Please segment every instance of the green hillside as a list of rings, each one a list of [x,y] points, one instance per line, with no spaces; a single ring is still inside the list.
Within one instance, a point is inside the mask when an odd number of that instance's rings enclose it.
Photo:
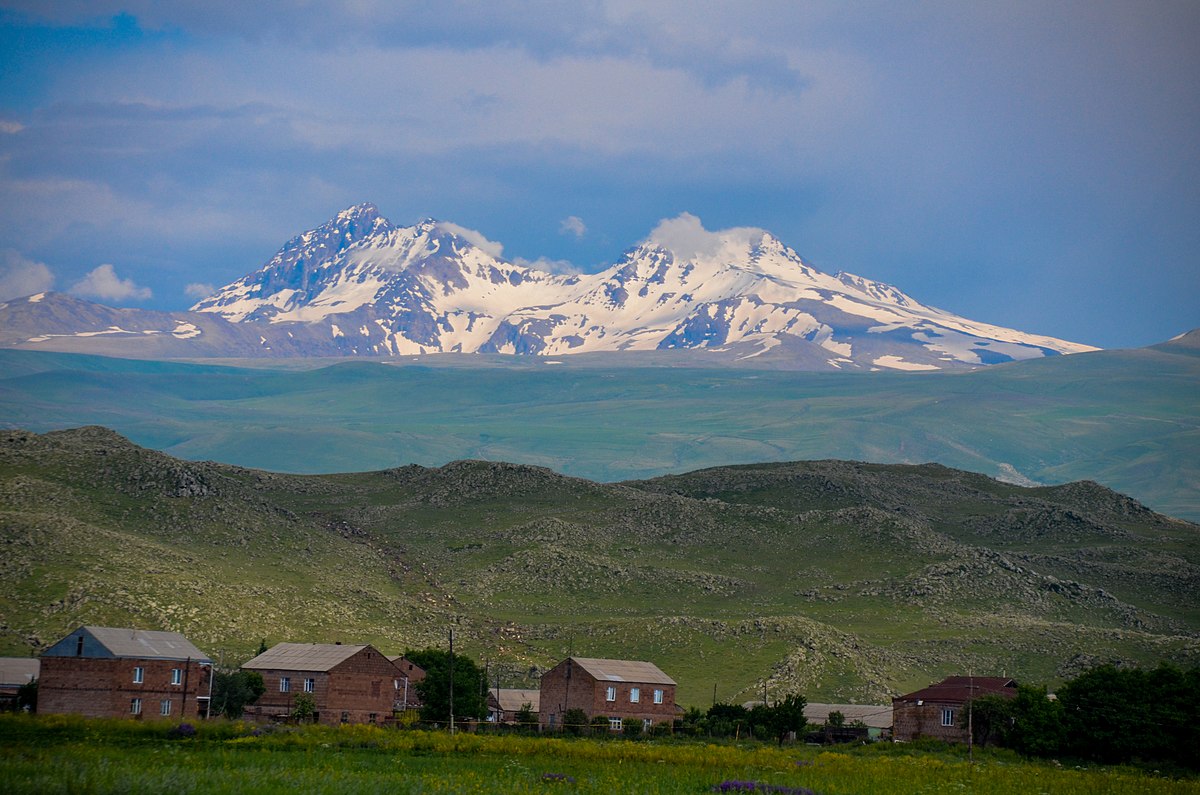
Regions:
[[[878,701],[951,672],[999,673],[1050,683],[1100,661],[1200,663],[1200,526],[1167,518],[1091,482],[1028,489],[936,465],[906,466],[823,461],[726,467],[637,482],[605,484],[558,475],[547,469],[479,461],[336,475],[283,475],[219,464],[186,462],[136,446],[100,427],[37,435],[22,431],[0,433],[0,654],[28,654],[83,623],[174,629],[226,662],[240,662],[264,640],[372,642],[388,653],[442,642],[451,624],[468,653],[488,662],[506,685],[520,685],[568,653],[652,659],[679,681],[682,703],[739,700],[798,691],[815,700]]]
[[[462,459],[513,461],[600,481],[619,481],[731,464],[828,458],[916,464],[932,461],[1021,483],[1049,484],[1092,479],[1169,514],[1200,521],[1200,357],[1178,344],[1158,348],[1061,356],[961,373],[803,373],[732,367],[669,366],[696,360],[658,357],[620,359],[640,366],[615,366],[613,357],[567,357],[551,362],[500,357],[430,357],[400,362],[288,363],[286,369],[140,361],[0,350],[0,426],[41,432],[91,424],[108,426],[142,445],[192,460],[210,460],[278,471],[317,473],[377,469],[415,463],[431,467]]]

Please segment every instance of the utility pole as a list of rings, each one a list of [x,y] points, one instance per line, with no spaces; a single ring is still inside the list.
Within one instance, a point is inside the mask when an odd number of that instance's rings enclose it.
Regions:
[[[454,631],[452,626],[449,632],[449,725],[450,733],[454,734],[455,729],[454,724],[454,649],[453,645],[454,637]]]
[[[969,764],[973,764],[973,711],[974,707],[973,700],[973,674],[969,673],[968,698],[967,706],[968,708],[968,742]]]

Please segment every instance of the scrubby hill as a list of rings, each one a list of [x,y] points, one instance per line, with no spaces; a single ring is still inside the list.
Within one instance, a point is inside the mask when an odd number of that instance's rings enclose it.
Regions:
[[[535,467],[476,461],[340,475],[283,475],[210,463],[183,462],[136,446],[102,427],[41,434],[18,431],[0,433],[0,642],[3,653],[23,655],[46,645],[82,622],[181,630],[208,652],[232,662],[247,657],[260,641],[372,641],[388,652],[440,642],[451,623],[470,652],[489,661],[507,683],[518,684],[567,653],[653,659],[680,682],[682,701],[742,700],[755,693],[799,691],[824,700],[876,700],[947,673],[970,670],[1044,681],[1071,674],[1097,660],[1200,663],[1200,527],[1159,515],[1094,483],[1027,489],[941,466],[888,466],[832,461],[729,467],[624,484],[598,484]]]

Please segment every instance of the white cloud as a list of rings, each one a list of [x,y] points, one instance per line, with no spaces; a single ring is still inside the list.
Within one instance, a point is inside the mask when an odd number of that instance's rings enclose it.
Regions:
[[[513,261],[514,265],[553,274],[569,276],[582,274],[586,271],[568,260],[558,260],[541,257],[535,260],[527,260],[523,258],[517,258]]]
[[[762,229],[751,227],[739,227],[716,231],[709,231],[704,228],[699,218],[685,211],[675,218],[660,220],[644,242],[660,246],[672,252],[677,259],[686,260],[715,256],[727,242],[742,245],[755,243],[768,233]]]
[[[20,132],[25,129],[24,125],[13,121],[0,119],[0,133],[11,134],[15,134]]]
[[[502,258],[503,245],[487,239],[484,235],[477,231],[449,222],[438,222],[438,228],[458,236],[497,259]]]
[[[81,280],[72,286],[70,292],[74,294],[110,300],[146,300],[152,297],[152,292],[149,288],[137,286],[131,279],[122,279],[116,274],[113,265],[105,263],[92,270]]]
[[[26,258],[14,249],[5,249],[0,252],[0,300],[6,300],[47,291],[53,286],[54,276],[46,264]]]
[[[571,234],[578,239],[583,237],[587,231],[587,227],[580,217],[572,215],[562,220],[560,224],[560,231],[564,234]]]
[[[214,285],[209,283],[188,283],[184,289],[184,293],[188,296],[198,300],[209,297],[215,293],[216,289]]]

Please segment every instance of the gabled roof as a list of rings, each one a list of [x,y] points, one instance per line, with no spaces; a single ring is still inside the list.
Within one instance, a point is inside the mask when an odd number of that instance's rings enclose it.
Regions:
[[[539,712],[540,696],[540,690],[512,689],[500,689],[492,688],[489,693],[499,709],[506,712],[517,712],[522,709],[525,704],[529,704],[533,713]]]
[[[1017,684],[1015,680],[1007,677],[984,677],[952,676],[925,688],[899,697],[893,701],[926,701],[952,703],[965,703],[971,699],[990,694],[1015,695]]]
[[[327,672],[364,649],[373,648],[368,645],[323,644],[311,643],[279,643],[244,664],[243,668],[256,669]]]
[[[23,657],[1,657],[0,662],[0,686],[17,686],[26,684],[39,676],[40,662],[37,658]]]
[[[807,703],[804,709],[804,716],[809,723],[817,725],[824,724],[828,719],[829,714],[833,712],[840,712],[844,717],[846,726],[859,721],[871,728],[885,729],[892,726],[892,705],[884,705]]]
[[[189,660],[211,663],[211,659],[181,634],[176,632],[90,626],[83,626],[44,651],[41,656],[60,657]],[[83,638],[83,653],[79,653],[79,638]]]
[[[596,679],[602,681],[676,685],[677,683],[651,662],[592,658],[570,657],[572,661]]]

